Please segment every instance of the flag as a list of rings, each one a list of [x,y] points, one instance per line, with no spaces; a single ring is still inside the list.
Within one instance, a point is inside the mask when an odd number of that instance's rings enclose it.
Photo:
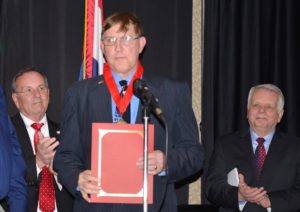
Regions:
[[[80,70],[79,80],[81,80],[93,77],[99,75],[103,73],[103,61],[104,61],[102,52],[100,47],[102,27],[103,21],[103,7],[102,0],[85,0],[85,14],[84,33],[83,56],[83,61]]]

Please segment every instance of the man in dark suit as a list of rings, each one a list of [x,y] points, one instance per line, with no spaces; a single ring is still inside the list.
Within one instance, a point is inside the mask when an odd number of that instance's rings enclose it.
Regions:
[[[280,121],[283,115],[284,97],[280,89],[274,85],[270,84],[263,84],[252,87],[248,97],[247,116],[250,127],[250,129],[223,136],[216,141],[214,152],[211,159],[205,188],[207,197],[210,201],[221,208],[220,211],[234,211],[257,212],[275,211],[294,212],[300,210],[300,139],[283,133],[276,130],[276,126]],[[227,184],[227,175],[233,168],[237,168],[239,175],[239,181],[236,186]]]
[[[22,153],[16,134],[15,130],[13,126],[6,110],[6,105],[5,98],[2,87],[0,85],[0,201],[6,199],[8,206],[8,210],[12,212],[16,211],[23,212],[27,211],[27,194],[25,178],[25,163],[22,157]]]
[[[39,187],[43,172],[45,168],[48,168],[53,175],[55,197],[54,204],[54,211],[60,211],[65,212],[72,211],[73,199],[70,193],[66,191],[58,181],[55,173],[52,168],[53,159],[56,149],[59,144],[58,138],[59,136],[59,126],[47,117],[46,112],[48,107],[50,90],[49,92],[47,77],[42,73],[32,68],[29,68],[22,70],[13,77],[12,86],[13,91],[12,96],[14,103],[19,111],[16,115],[12,117],[12,121],[16,129],[23,152],[23,156],[27,165],[27,173],[26,178],[28,190],[28,211],[42,211],[40,201],[41,195]],[[34,143],[35,130],[33,127],[33,123],[42,123],[40,131],[38,135],[38,144]]]
[[[66,93],[64,102],[61,134],[61,143],[54,158],[54,166],[62,183],[77,197],[74,204],[74,211],[136,212],[143,211],[143,204],[129,204],[89,203],[91,194],[96,194],[101,190],[100,179],[91,175],[91,126],[92,122],[113,123],[123,122],[132,123],[142,123],[141,105],[138,98],[133,95],[132,85],[134,80],[143,77],[153,94],[160,99],[160,103],[168,126],[169,142],[169,150],[168,160],[166,160],[165,149],[165,128],[155,116],[151,115],[150,118],[155,128],[154,151],[148,154],[148,173],[154,176],[154,204],[149,206],[149,211],[157,211],[161,200],[163,201],[161,210],[167,212],[177,212],[177,205],[174,182],[187,177],[200,170],[202,166],[203,154],[198,135],[198,130],[192,108],[187,85],[164,79],[148,77],[143,74],[143,68],[138,59],[146,43],[142,28],[139,21],[135,15],[122,12],[112,14],[105,20],[102,35],[102,49],[107,63],[104,67],[104,75],[76,83]],[[129,82],[125,95],[120,100],[120,93],[123,80]],[[141,157],[137,162],[137,167],[143,169],[143,161]],[[167,186],[165,199],[163,200],[163,189],[166,182]],[[129,111],[130,119],[125,115]],[[130,102],[130,109],[125,108]]]

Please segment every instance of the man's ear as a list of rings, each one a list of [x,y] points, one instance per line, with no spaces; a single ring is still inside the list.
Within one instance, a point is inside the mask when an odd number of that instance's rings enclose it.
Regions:
[[[17,95],[16,93],[12,93],[12,97],[13,101],[18,109],[19,109],[19,104],[18,100]]]
[[[100,45],[101,51],[104,52],[104,46],[102,41],[101,40]]]
[[[139,52],[140,54],[143,50],[146,44],[146,38],[143,36],[139,38],[139,43],[140,41],[139,46]]]
[[[283,116],[284,112],[284,110],[282,110],[278,112],[279,114],[278,120],[277,122],[278,124],[281,120]]]

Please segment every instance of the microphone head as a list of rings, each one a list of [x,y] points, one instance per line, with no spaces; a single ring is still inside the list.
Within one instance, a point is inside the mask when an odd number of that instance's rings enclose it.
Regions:
[[[133,89],[134,95],[138,97],[144,104],[149,104],[151,100],[152,96],[152,95],[149,91],[149,90],[148,86],[147,86],[145,81],[140,79],[136,79],[133,84]]]
[[[158,99],[154,97],[154,96],[150,91],[145,81],[140,79],[136,79],[133,84],[133,89],[134,95],[138,97],[141,101],[143,105],[150,106],[151,109],[156,116],[164,123],[165,123],[165,120],[161,109],[160,108],[158,101]]]
[[[146,85],[145,81],[144,81],[140,79],[136,79],[133,84],[133,89],[134,95],[138,97],[138,98],[142,98],[143,92],[143,90]]]

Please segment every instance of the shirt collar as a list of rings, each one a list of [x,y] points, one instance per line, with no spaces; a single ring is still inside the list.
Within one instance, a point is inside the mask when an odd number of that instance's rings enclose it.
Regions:
[[[37,123],[32,120],[28,118],[24,115],[21,113],[20,114],[25,124],[26,128],[31,127],[31,124],[35,123]],[[44,123],[44,125],[48,124],[47,123],[46,113],[41,120],[40,119],[39,123]]]
[[[275,130],[274,128],[271,132],[263,137],[265,139],[265,143],[268,144],[270,144],[275,132]],[[250,127],[250,132],[252,143],[257,143],[256,139],[259,137]]]
[[[118,74],[113,71],[111,71],[113,77],[115,82],[116,82],[117,86],[120,91],[121,88],[121,84],[120,86],[119,81],[123,80],[123,78],[121,78]],[[133,72],[125,79],[128,83],[129,85],[129,83],[133,77],[135,73],[135,71]]]

